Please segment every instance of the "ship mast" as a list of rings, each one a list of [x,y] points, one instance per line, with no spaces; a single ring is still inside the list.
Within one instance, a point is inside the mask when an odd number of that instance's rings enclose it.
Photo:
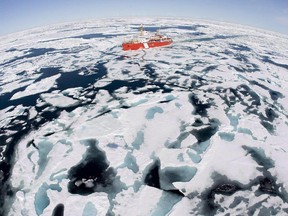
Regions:
[[[144,32],[143,24],[141,24],[140,29],[140,36],[143,36],[144,35],[143,31]]]

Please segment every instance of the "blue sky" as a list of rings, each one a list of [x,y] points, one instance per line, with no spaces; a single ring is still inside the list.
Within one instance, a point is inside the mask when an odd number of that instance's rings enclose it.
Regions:
[[[288,0],[144,0],[140,1],[136,0],[0,0],[0,35],[4,35],[10,33],[35,27],[62,22],[80,20],[95,19],[105,17],[188,17],[198,19],[216,20],[247,25],[283,33],[288,35]]]

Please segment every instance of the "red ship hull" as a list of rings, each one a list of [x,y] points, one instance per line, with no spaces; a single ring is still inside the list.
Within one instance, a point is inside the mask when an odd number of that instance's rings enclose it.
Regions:
[[[131,50],[146,49],[151,48],[164,46],[169,45],[173,42],[170,38],[170,40],[158,41],[150,41],[142,43],[138,42],[139,43],[124,43],[123,42],[122,47],[124,51]]]

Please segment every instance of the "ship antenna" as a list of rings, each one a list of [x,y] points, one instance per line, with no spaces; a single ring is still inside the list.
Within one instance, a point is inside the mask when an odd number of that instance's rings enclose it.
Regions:
[[[143,36],[143,24],[141,24],[140,29],[140,35]]]
[[[159,35],[160,34],[161,24],[157,30],[156,35]]]

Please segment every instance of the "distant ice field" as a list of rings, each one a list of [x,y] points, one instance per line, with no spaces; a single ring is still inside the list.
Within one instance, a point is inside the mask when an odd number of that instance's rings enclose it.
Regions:
[[[113,18],[82,22],[67,23],[33,29],[0,37],[0,215],[19,216],[57,216],[70,215],[93,216],[97,215],[118,216],[234,215],[288,215],[288,132],[288,36],[240,25],[200,20],[166,18],[120,19]],[[151,34],[158,30],[174,40],[170,46],[134,51],[123,51],[121,45],[125,39],[138,32],[141,23]]]

